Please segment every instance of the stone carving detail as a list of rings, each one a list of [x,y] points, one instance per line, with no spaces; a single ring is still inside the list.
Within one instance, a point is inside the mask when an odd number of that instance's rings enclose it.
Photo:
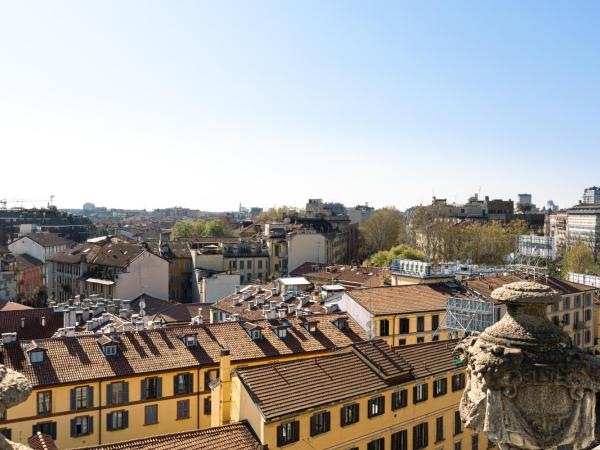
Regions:
[[[0,412],[5,415],[7,409],[26,400],[31,393],[32,387],[29,381],[24,375],[0,365]],[[24,445],[10,441],[0,434],[0,450],[32,450]]]
[[[572,445],[574,450],[587,448],[594,441],[595,407],[595,394],[600,388],[600,365],[595,357],[574,346],[568,335],[546,318],[546,307],[561,300],[561,296],[547,286],[532,282],[516,282],[504,286],[492,292],[492,298],[507,305],[507,315],[481,333],[468,337],[459,345],[458,350],[467,366],[468,380],[460,405],[461,416],[466,425],[478,432],[483,432],[503,450],[524,449],[555,449],[561,445]]]

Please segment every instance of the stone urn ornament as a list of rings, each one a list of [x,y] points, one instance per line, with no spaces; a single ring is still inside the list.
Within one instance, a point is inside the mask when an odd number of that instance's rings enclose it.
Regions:
[[[497,302],[506,304],[507,312],[502,319],[479,334],[474,334],[463,340],[457,349],[466,365],[468,377],[466,387],[461,400],[460,411],[465,425],[475,431],[484,433],[503,450],[529,449],[527,450],[554,449],[562,445],[571,445],[574,450],[584,449],[594,442],[595,410],[595,394],[600,388],[600,365],[596,357],[573,345],[569,336],[547,318],[546,307],[561,301],[561,296],[549,287],[538,283],[525,281],[508,284],[493,291],[491,297]]]

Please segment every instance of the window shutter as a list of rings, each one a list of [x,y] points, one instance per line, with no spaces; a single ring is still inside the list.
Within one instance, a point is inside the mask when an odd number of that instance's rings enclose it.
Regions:
[[[123,389],[124,393],[123,395],[124,403],[130,402],[129,401],[129,382],[123,382]]]
[[[54,440],[56,440],[57,436],[57,426],[56,422],[51,422],[50,429],[51,431],[51,435]]]
[[[428,428],[428,424],[426,421],[424,424],[424,447],[427,447],[428,445],[428,435],[429,437]]]
[[[70,390],[70,397],[71,411],[75,411],[76,409],[76,389],[74,388]]]
[[[93,408],[94,406],[94,390],[93,386],[88,386],[88,406],[89,408]]]
[[[293,440],[294,442],[298,440],[299,438],[299,421],[296,421],[292,422],[292,431]]]
[[[128,411],[124,410],[126,411],[123,411],[123,428],[128,428]]]
[[[88,432],[90,434],[94,433],[93,432],[93,416],[87,416]]]
[[[330,412],[326,412],[325,414],[324,421],[324,427],[325,431],[329,431],[330,429]]]
[[[383,414],[385,411],[385,397],[383,396],[379,398],[381,399],[381,409],[380,414]]]
[[[74,418],[70,420],[70,432],[71,437],[75,437],[77,436],[76,425],[76,419]]]
[[[428,398],[428,386],[429,386],[427,382],[425,385],[424,383],[424,400],[427,400]]]
[[[141,397],[140,395],[141,400],[146,400],[147,398],[147,380],[145,379],[144,378],[141,382]]]
[[[192,392],[192,388],[193,382],[192,374],[187,374],[186,377],[186,387],[187,393],[188,393]]]
[[[36,435],[39,430],[39,426],[37,425],[33,425],[32,428],[32,435]]]
[[[417,426],[413,426],[413,450],[417,450],[418,448],[418,428]]]
[[[157,398],[161,398],[162,396],[162,377],[157,377],[156,383],[157,389]]]
[[[173,378],[173,394],[177,394],[177,385],[178,375],[175,375]]]
[[[315,432],[315,417],[313,414],[310,418],[310,435],[313,436],[314,436]]]
[[[282,431],[283,429],[283,425],[282,427],[281,425],[277,427],[277,446],[279,447],[283,445],[283,435]],[[34,428],[35,430],[35,425]],[[35,435],[35,432],[34,433]]]
[[[417,403],[418,402],[417,398],[418,392],[416,384],[414,387],[413,385],[413,403]]]
[[[107,404],[110,405],[113,403],[112,398],[112,386],[113,385],[109,384],[106,386],[106,390]]]
[[[112,422],[111,418],[112,414],[111,413],[107,413],[106,418],[106,423],[107,429],[108,431],[112,431]]]

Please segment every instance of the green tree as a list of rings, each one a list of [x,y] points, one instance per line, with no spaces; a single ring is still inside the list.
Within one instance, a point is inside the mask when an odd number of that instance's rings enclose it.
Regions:
[[[594,255],[590,246],[582,242],[578,242],[566,250],[562,263],[561,271],[564,278],[566,279],[568,275],[568,272],[581,273],[593,273],[595,274],[600,273],[600,268],[594,261]]]
[[[400,239],[404,236],[404,222],[401,214],[397,209],[390,207],[386,207],[375,212],[369,219],[365,221],[360,231],[364,247],[363,251],[368,254],[386,250],[400,243]]]
[[[364,265],[369,267],[373,266],[378,267],[389,267],[393,259],[410,259],[424,261],[426,256],[422,253],[406,245],[393,246],[390,250],[379,251],[374,254],[364,262]]]
[[[181,238],[219,237],[223,237],[228,235],[228,233],[225,229],[223,222],[221,220],[213,219],[206,221],[202,220],[177,222],[173,228],[171,235],[171,239],[174,240]]]

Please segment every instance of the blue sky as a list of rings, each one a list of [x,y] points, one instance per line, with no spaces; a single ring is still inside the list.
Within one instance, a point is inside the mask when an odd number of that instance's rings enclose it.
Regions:
[[[600,3],[546,1],[428,2],[277,1],[269,2],[119,1],[0,2],[0,153],[2,158],[3,198],[44,198],[53,193],[59,206],[76,208],[88,200],[106,206],[151,208],[180,205],[207,210],[233,209],[243,205],[302,204],[311,196],[351,204],[395,205],[401,208],[430,201],[432,195],[459,202],[478,190],[492,197],[515,198],[519,192],[531,192],[539,206],[551,198],[564,207],[576,203],[585,186],[600,184]]]

